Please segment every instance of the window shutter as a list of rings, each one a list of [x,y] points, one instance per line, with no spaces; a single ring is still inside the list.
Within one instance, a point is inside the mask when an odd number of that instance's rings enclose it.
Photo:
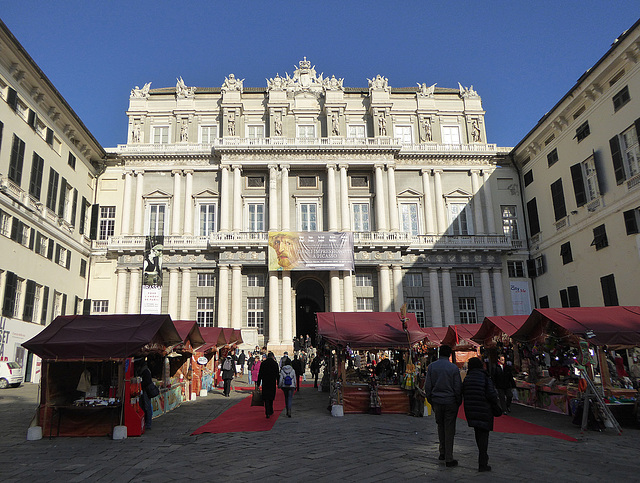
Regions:
[[[92,241],[97,239],[98,225],[100,208],[98,204],[94,204],[96,205],[92,205],[92,209],[90,229],[90,233],[89,237]]]
[[[36,253],[40,253],[41,243],[41,234],[38,232],[37,231],[35,238],[35,251]]]
[[[540,308],[549,308],[549,301],[548,296],[544,296],[539,299],[539,304]]]
[[[562,184],[562,180],[559,179],[551,185],[551,189],[555,220],[558,221],[566,216],[566,208]]]
[[[35,198],[39,201],[41,194],[41,189],[43,170],[43,159],[34,151],[32,159],[32,165],[30,181],[29,190],[29,194]]]
[[[528,202],[527,205],[528,223],[529,221],[530,235],[532,236],[540,232],[540,228],[537,207],[537,203],[535,198],[534,198]]]
[[[528,276],[532,278],[534,278],[538,275],[536,273],[536,269],[535,260],[531,259],[530,259],[528,260],[527,261],[527,268]]]
[[[35,130],[36,126],[36,114],[33,110],[29,109],[28,120],[28,124],[31,128]]]
[[[586,194],[583,176],[581,163],[579,163],[574,165],[570,167],[573,184],[577,207],[583,206],[586,202]]]
[[[23,320],[29,322],[33,321],[33,314],[35,294],[35,289],[36,283],[32,280],[27,280],[26,284],[25,299],[24,307],[23,312]]]
[[[623,213],[624,219],[627,235],[636,234],[639,232],[638,227],[636,215],[637,208],[636,210],[630,210]]]
[[[91,299],[84,299],[83,302],[83,311],[82,315],[90,315],[91,313]]]
[[[8,87],[7,102],[7,103],[15,112],[17,109],[17,91],[10,87]]]
[[[55,212],[56,208],[57,197],[58,177],[58,173],[52,168],[50,168],[48,187],[47,200],[46,205],[50,210]]]
[[[560,292],[561,306],[564,308],[569,307],[569,301],[567,291],[566,289],[561,289]]]
[[[53,239],[50,239],[49,241],[47,257],[49,260],[53,260],[53,255],[54,251],[55,243]]]
[[[70,269],[71,261],[71,251],[69,250],[67,250],[67,254],[66,265],[65,265],[67,269]]]
[[[604,306],[615,306],[619,305],[615,283],[615,279],[613,274],[608,275],[600,278],[602,290]]]
[[[61,246],[60,245],[56,245],[55,258],[55,263],[59,263],[60,261],[61,250]]]
[[[11,240],[15,241],[19,241],[18,238],[19,235],[21,222],[16,218],[13,218],[12,223],[10,238]]]
[[[576,286],[571,286],[567,288],[568,300],[570,308],[571,307],[580,307],[580,302],[579,298],[578,287]]]
[[[638,118],[634,123],[635,128],[638,139],[640,139],[640,118]]]
[[[617,185],[622,184],[625,180],[625,173],[620,145],[619,139],[617,135],[609,140],[609,142],[616,181]]]
[[[2,311],[2,316],[12,317],[15,301],[17,282],[17,276],[12,272],[6,272],[5,283],[5,288]]]
[[[54,135],[53,131],[49,128],[47,128],[46,133],[46,142],[51,146],[53,145]]]
[[[86,199],[83,195],[82,200],[82,202],[80,210],[80,217],[79,234],[84,234],[84,228],[86,216]]]
[[[60,186],[59,202],[58,209],[58,216],[62,218],[64,217],[65,203],[65,199],[67,182],[65,178],[63,176]]]
[[[21,184],[21,180],[23,165],[25,147],[25,143],[18,137],[14,133],[9,167],[7,175],[13,181],[19,185]]]
[[[43,290],[42,306],[41,319],[41,323],[42,325],[46,325],[47,310],[48,305],[49,287],[45,286]]]
[[[78,296],[76,295],[74,299],[74,304],[73,315],[78,315],[77,311],[78,311],[79,300],[80,300]]]
[[[36,237],[36,233],[32,227],[29,231],[29,243],[28,247],[30,250],[34,250],[35,239]]]
[[[78,191],[74,187],[73,194],[72,209],[71,213],[71,217],[70,221],[71,225],[75,226],[76,218],[77,205],[78,197]]]
[[[66,315],[67,296],[66,294],[62,294],[61,314],[62,316]]]

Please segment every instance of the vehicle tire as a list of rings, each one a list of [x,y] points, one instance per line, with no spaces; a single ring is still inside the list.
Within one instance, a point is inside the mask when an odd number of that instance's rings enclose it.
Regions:
[[[20,383],[15,383],[10,385],[12,386],[10,387],[16,388],[20,386],[22,384]]]
[[[9,385],[7,379],[3,378],[0,378],[0,389],[6,389],[8,386]]]

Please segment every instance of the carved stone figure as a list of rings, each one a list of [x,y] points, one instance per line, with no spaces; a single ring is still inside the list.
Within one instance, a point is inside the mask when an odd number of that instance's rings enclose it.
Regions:
[[[336,113],[332,113],[332,134],[339,137],[340,133],[339,122],[338,117]]]
[[[194,87],[187,87],[182,78],[182,77],[177,78],[176,91],[176,96],[179,98],[187,98],[193,96],[196,88]]]
[[[233,112],[229,112],[228,117],[228,133],[231,137],[236,135],[235,122],[235,113]]]
[[[379,74],[375,78],[371,79],[367,79],[369,84],[369,90],[380,90],[389,91],[388,80],[387,78],[383,77]]]
[[[144,85],[142,89],[141,89],[137,86],[131,90],[131,94],[130,97],[135,98],[147,98],[149,95],[150,88],[151,82],[149,82]]]
[[[426,117],[425,116],[423,123],[423,141],[426,142],[431,142],[432,140],[432,135],[431,122],[430,118]]]
[[[136,122],[133,128],[132,133],[132,142],[135,143],[140,143],[141,141],[141,126],[139,122]]]
[[[472,128],[471,133],[473,142],[480,142],[481,140],[481,131],[479,125],[478,119],[474,119],[472,124]]]
[[[284,86],[284,79],[277,74],[276,77],[271,79],[267,79],[267,85],[269,90],[276,90],[280,91],[283,90]]]
[[[274,125],[275,136],[282,136],[282,123],[281,114],[277,114],[275,118]]]
[[[458,81],[459,87],[459,93],[460,97],[465,98],[469,98],[480,97],[474,89],[472,84],[469,88],[463,87]]]
[[[181,142],[187,142],[188,140],[188,121],[184,120],[182,124],[181,129],[180,136]]]
[[[427,87],[426,83],[417,83],[419,87],[418,93],[418,97],[426,97],[428,98],[433,97],[435,90],[436,83],[428,87]]]
[[[222,92],[231,91],[238,91],[242,92],[244,79],[237,79],[234,74],[229,74],[228,78],[226,77],[221,89]]]
[[[386,119],[383,113],[381,113],[378,118],[378,122],[379,134],[381,136],[387,136],[386,123]]]
[[[331,76],[333,77],[324,79],[323,84],[324,88],[327,90],[343,90],[343,83],[344,79],[338,79],[333,75]]]

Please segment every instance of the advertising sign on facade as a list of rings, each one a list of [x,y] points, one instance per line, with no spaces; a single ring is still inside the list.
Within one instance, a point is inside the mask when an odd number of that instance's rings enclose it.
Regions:
[[[269,232],[269,271],[315,270],[354,270],[354,259],[353,234],[345,232]]]
[[[143,274],[141,298],[141,314],[161,314],[162,285],[163,283],[162,270],[162,259],[164,236],[147,236],[146,240],[143,264]]]
[[[531,312],[530,294],[528,281],[510,281],[510,289],[512,305],[513,315],[529,315]]]

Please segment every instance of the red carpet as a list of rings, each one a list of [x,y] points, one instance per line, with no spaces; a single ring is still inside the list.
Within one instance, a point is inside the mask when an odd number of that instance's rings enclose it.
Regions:
[[[538,435],[554,437],[555,438],[573,442],[578,440],[565,434],[548,428],[531,423],[507,415],[503,415],[494,419],[494,432],[517,434]],[[459,409],[458,417],[466,421],[464,410],[462,404]]]
[[[269,419],[265,418],[264,406],[251,406],[251,396],[246,397],[228,409],[219,416],[194,431],[191,435],[196,435],[206,433],[223,433],[238,432],[267,431],[271,430],[281,412],[285,406],[284,395],[281,390],[277,390],[274,402],[274,413]]]

